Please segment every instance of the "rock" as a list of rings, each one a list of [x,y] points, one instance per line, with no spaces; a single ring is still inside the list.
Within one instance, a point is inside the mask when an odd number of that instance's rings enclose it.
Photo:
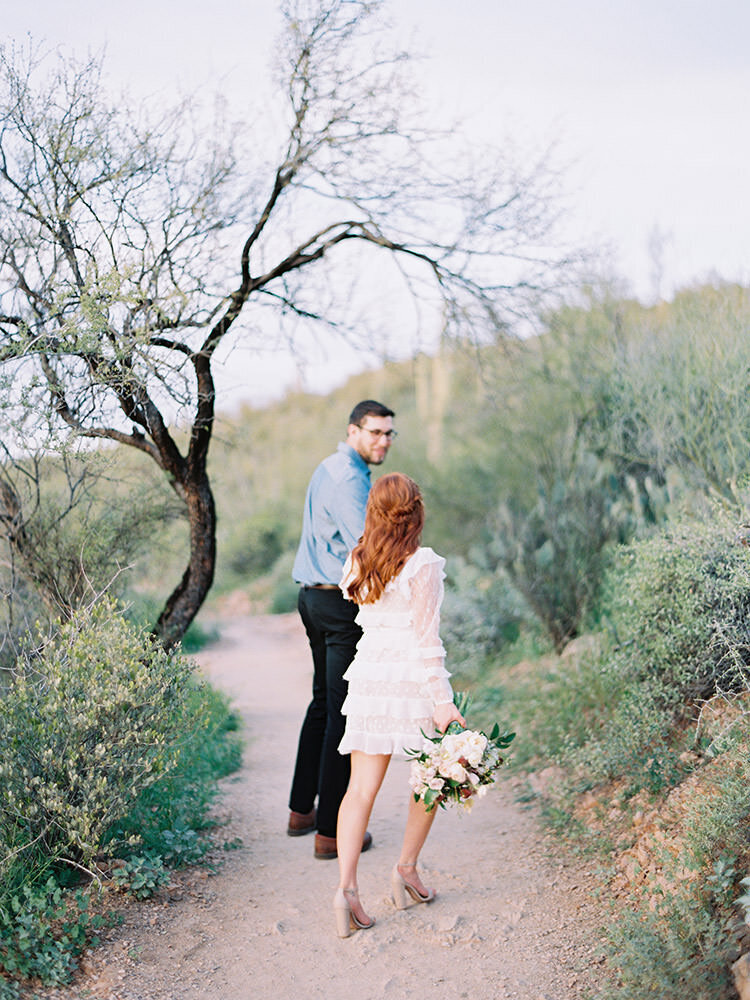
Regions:
[[[744,954],[731,966],[735,985],[739,996],[739,1000],[750,1000],[750,954]]]
[[[564,771],[555,765],[551,765],[541,770],[528,775],[528,783],[532,791],[536,795],[545,795],[549,789],[555,785],[560,783],[564,775]]]
[[[561,661],[577,660],[587,655],[595,654],[598,650],[600,646],[600,640],[598,636],[594,634],[588,634],[574,638],[568,642],[560,655]]]

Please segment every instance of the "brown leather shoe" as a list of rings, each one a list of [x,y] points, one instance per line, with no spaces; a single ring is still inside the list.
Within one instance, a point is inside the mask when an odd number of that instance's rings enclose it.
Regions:
[[[316,811],[314,808],[308,813],[300,813],[290,810],[287,832],[288,836],[301,836],[310,833],[315,829],[316,823]]]
[[[336,838],[327,837],[316,833],[315,840],[314,858],[318,859],[327,860],[337,858],[337,849]],[[367,831],[364,836],[362,848],[363,853],[371,847],[373,842],[371,834]]]

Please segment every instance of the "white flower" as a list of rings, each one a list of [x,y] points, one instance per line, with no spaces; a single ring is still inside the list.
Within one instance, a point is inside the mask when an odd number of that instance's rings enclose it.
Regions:
[[[427,785],[428,781],[434,777],[434,770],[430,768],[426,768],[420,761],[414,761],[412,765],[410,776],[410,786],[414,792],[419,794]]]
[[[411,750],[406,753],[412,757],[410,783],[415,799],[425,801],[428,812],[438,804],[442,807],[457,805],[466,810],[471,809],[475,797],[483,797],[495,779],[495,772],[503,760],[496,740],[491,740],[483,733],[470,730],[461,730],[444,734],[443,736],[425,740],[421,751]]]
[[[464,738],[461,745],[462,751],[461,756],[465,758],[470,766],[477,767],[482,760],[488,742],[486,736],[482,733],[470,731],[465,731],[462,735]]]
[[[440,764],[439,771],[440,774],[449,779],[462,784],[467,780],[467,773],[465,768],[457,761],[447,761]]]

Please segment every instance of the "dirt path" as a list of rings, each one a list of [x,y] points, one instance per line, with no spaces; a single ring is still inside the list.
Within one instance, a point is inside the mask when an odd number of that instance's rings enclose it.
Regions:
[[[341,942],[335,935],[331,903],[337,880],[337,863],[313,860],[313,837],[286,837],[287,796],[299,725],[309,697],[310,667],[305,638],[296,615],[235,619],[222,624],[222,640],[198,658],[211,681],[231,695],[247,725],[248,741],[243,772],[226,783],[224,808],[232,815],[225,839],[241,836],[245,847],[228,853],[217,875],[185,875],[162,904],[134,905],[111,940],[93,952],[76,987],[53,994],[61,1000],[95,997],[110,1000],[340,1000],[390,998],[421,1000],[432,988],[471,1000],[576,1000],[595,988],[601,961],[599,925],[604,916],[592,896],[596,881],[583,865],[557,856],[555,846],[542,836],[532,814],[515,804],[510,780],[490,792],[469,815],[441,811],[422,856],[425,880],[441,893],[434,904],[396,911],[389,898],[389,873],[397,854],[405,814],[408,764],[393,761],[370,824],[375,846],[361,858],[361,895],[378,926]]]

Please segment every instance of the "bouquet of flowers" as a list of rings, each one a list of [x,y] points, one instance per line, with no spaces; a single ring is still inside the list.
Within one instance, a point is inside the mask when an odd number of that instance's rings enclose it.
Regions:
[[[424,742],[421,750],[406,750],[407,756],[412,758],[410,779],[409,783],[416,801],[422,800],[428,813],[438,804],[443,808],[450,804],[457,804],[468,810],[473,804],[474,798],[483,796],[494,781],[496,772],[504,760],[501,751],[507,748],[515,737],[515,733],[501,732],[497,722],[488,737],[484,732],[465,729],[453,721],[444,734],[429,737],[423,731]],[[459,693],[454,699],[463,716],[469,699]]]

